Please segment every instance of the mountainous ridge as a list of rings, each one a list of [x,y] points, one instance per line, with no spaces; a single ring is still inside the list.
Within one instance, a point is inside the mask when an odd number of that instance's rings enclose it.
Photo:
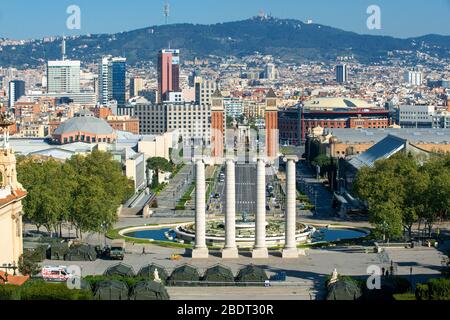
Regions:
[[[256,17],[245,20],[207,25],[184,23],[149,27],[112,34],[85,35],[69,38],[67,42],[67,51],[69,58],[87,61],[94,61],[107,54],[126,56],[130,64],[144,61],[155,60],[157,51],[170,43],[172,48],[180,48],[183,52],[183,58],[204,57],[210,55],[227,56],[231,55],[238,56],[249,55],[256,51],[289,60],[332,60],[341,55],[352,55],[364,62],[376,61],[386,56],[388,51],[403,50],[415,51],[420,48],[430,54],[448,58],[450,51],[450,36],[432,34],[419,37],[403,39],[386,36],[359,34],[319,24],[309,24],[293,19],[264,18]],[[6,66],[37,65],[42,64],[47,59],[56,59],[60,57],[60,43],[36,40],[23,46],[4,46],[0,56],[0,65]]]

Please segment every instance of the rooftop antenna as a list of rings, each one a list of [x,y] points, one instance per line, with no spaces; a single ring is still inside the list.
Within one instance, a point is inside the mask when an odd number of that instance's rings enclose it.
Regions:
[[[62,43],[62,60],[65,61],[66,59],[66,43],[65,36],[63,36]]]
[[[169,21],[170,11],[170,6],[168,2],[168,0],[166,0],[164,5],[164,9],[165,23],[167,25]]]

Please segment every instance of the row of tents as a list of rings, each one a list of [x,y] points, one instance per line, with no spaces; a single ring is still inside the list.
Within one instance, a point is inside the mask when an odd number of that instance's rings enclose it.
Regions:
[[[69,247],[68,243],[56,243],[49,245],[46,254],[46,258],[53,260],[78,261],[95,261],[101,252],[100,253],[100,248],[91,245],[83,244],[79,244],[73,245]]]
[[[93,296],[95,300],[170,300],[169,294],[162,283],[151,281],[140,281],[130,288],[128,286],[125,282],[117,280],[104,280],[97,283],[93,291]]]
[[[247,285],[249,286],[264,285],[269,278],[264,269],[253,265],[249,265],[239,270],[238,274],[235,277],[232,270],[224,266],[219,264],[211,267],[206,270],[202,277],[197,268],[187,264],[182,265],[174,269],[170,275],[164,267],[154,264],[152,264],[142,267],[138,273],[136,274],[131,266],[121,263],[109,267],[104,273],[105,276],[116,277],[140,277],[153,279],[157,269],[158,275],[162,282],[170,286],[191,286],[208,285],[212,286],[216,285],[220,286],[233,285]]]

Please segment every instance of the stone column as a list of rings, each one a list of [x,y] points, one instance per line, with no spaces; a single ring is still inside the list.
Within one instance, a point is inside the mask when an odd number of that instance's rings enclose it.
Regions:
[[[209,253],[206,244],[206,201],[205,174],[205,165],[202,159],[195,159],[196,169],[196,189],[195,204],[196,208],[195,221],[195,245],[192,254],[192,259],[207,259]]]
[[[222,252],[222,259],[238,259],[238,251],[236,243],[236,201],[235,168],[235,164],[234,159],[228,158],[226,161],[226,191],[225,206],[226,210],[225,215],[225,246]]]
[[[283,258],[298,258],[299,252],[297,248],[296,237],[296,169],[296,163],[299,159],[295,156],[288,156],[283,159],[286,163],[286,198],[285,227],[285,246],[282,255]]]
[[[268,259],[268,252],[266,244],[266,176],[265,161],[262,159],[257,159],[257,171],[256,202],[257,206],[256,211],[255,241],[255,245],[251,256],[255,259]]]

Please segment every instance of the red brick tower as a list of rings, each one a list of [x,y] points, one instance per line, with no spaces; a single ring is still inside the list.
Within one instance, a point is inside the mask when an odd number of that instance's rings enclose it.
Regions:
[[[279,145],[278,122],[278,118],[277,97],[275,93],[271,87],[267,93],[266,100],[265,118],[266,132],[266,154],[269,159],[273,159],[277,157],[279,152]]]
[[[224,109],[223,98],[219,90],[217,89],[211,98],[212,102],[211,109],[211,154],[212,158],[223,158],[224,154],[224,140],[225,118]]]

